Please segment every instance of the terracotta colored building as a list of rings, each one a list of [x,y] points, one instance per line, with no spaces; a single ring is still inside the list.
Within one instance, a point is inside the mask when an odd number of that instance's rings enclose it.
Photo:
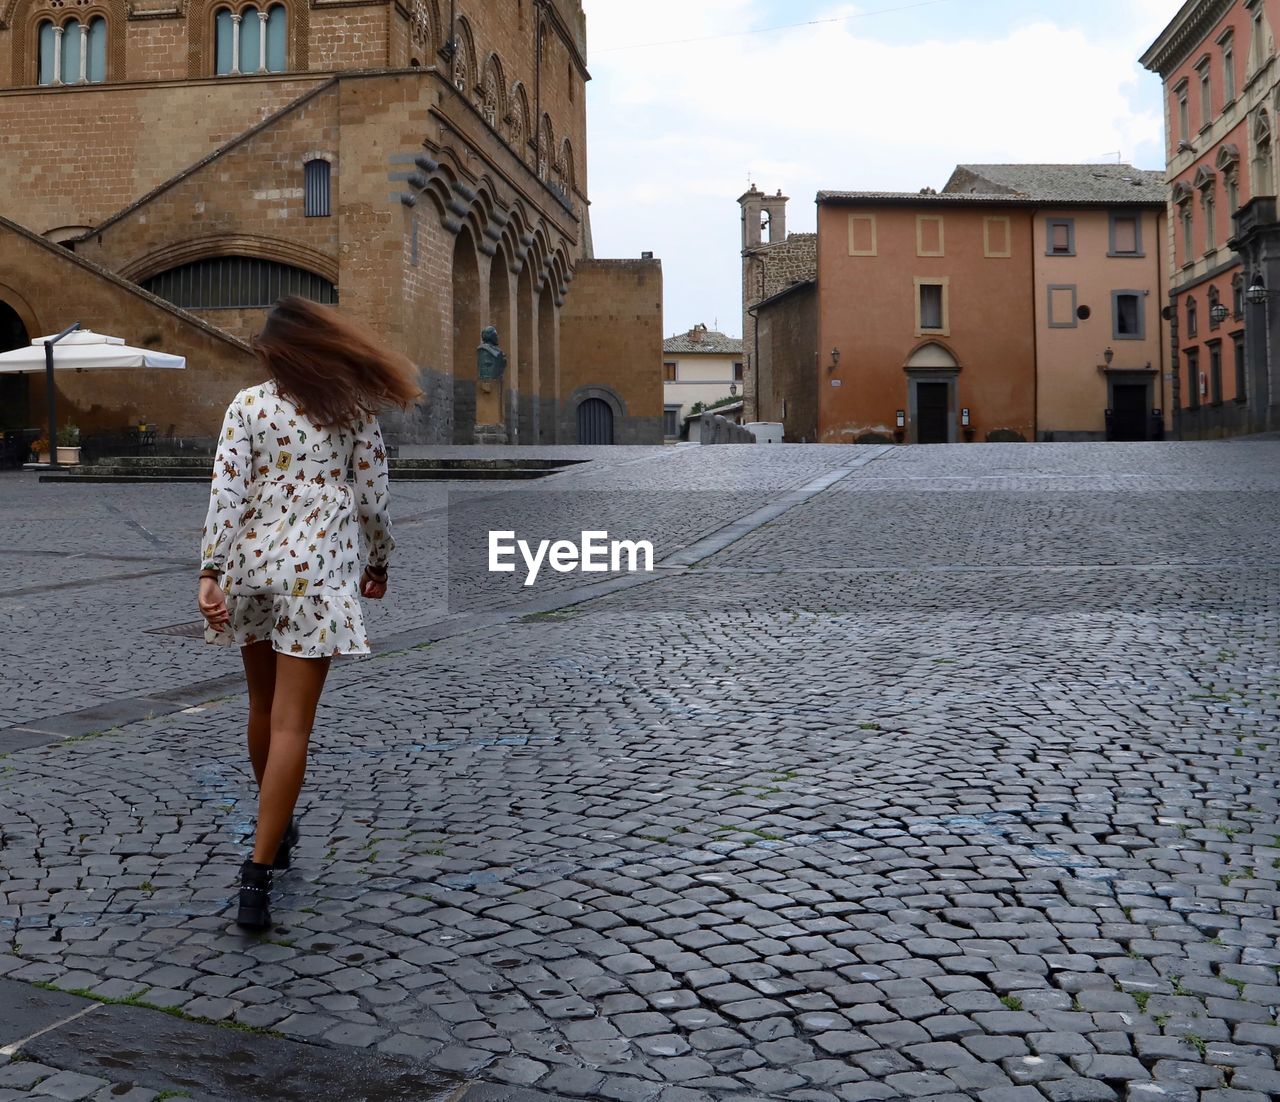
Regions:
[[[1146,68],[1159,74],[1164,84],[1169,202],[1170,311],[1174,324],[1170,350],[1178,365],[1173,402],[1178,434],[1188,438],[1228,435],[1280,428],[1280,386],[1273,381],[1268,351],[1280,337],[1280,308],[1270,290],[1280,288],[1280,227],[1276,207],[1275,121],[1280,74],[1275,57],[1275,30],[1280,19],[1280,0],[1188,0],[1140,60]]]
[[[0,338],[14,344],[76,320],[141,340],[142,315],[160,299],[189,325],[166,336],[172,351],[188,352],[203,321],[231,338],[223,359],[193,358],[185,386],[161,393],[130,375],[59,378],[61,397],[83,429],[109,428],[144,418],[185,436],[210,437],[228,397],[260,373],[243,344],[281,293],[296,293],[351,309],[409,355],[421,368],[424,402],[388,426],[399,443],[469,442],[480,437],[525,443],[656,442],[662,439],[661,270],[657,261],[596,261],[591,244],[586,153],[586,30],[580,0],[413,0],[409,3],[211,0],[185,5],[119,0],[73,6],[58,0],[0,0],[0,216],[83,259],[82,272],[114,275],[115,308],[102,318],[75,309],[53,288],[40,291],[42,258],[21,262],[0,225]],[[475,348],[486,324],[496,324],[509,357],[502,412],[477,406]],[[43,406],[41,381],[0,391],[6,420],[28,419]]]
[[[1122,165],[959,166],[942,193],[821,192],[818,197],[816,265],[812,279],[801,278],[746,308],[755,323],[747,394],[758,403],[758,418],[783,422],[788,440],[936,443],[1013,439],[1152,439],[1164,432],[1161,241],[1164,203],[1159,177]]]

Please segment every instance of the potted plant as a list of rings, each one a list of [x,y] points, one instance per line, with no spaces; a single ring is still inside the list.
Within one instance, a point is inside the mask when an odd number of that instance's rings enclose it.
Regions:
[[[35,462],[46,464],[50,462],[50,447],[48,439],[44,435],[32,441],[30,447],[31,453],[35,458]]]
[[[80,461],[80,432],[77,426],[68,424],[58,430],[57,439],[58,443],[57,452],[57,460],[59,464],[77,465]]]

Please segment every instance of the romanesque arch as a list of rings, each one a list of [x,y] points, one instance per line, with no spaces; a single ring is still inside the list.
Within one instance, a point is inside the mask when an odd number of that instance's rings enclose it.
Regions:
[[[217,10],[227,7],[236,12],[257,0],[190,0],[187,7],[188,63],[188,76],[194,78],[215,75],[215,21]],[[283,4],[286,12],[287,44],[285,71],[296,71],[306,67],[309,56],[309,20],[310,4],[305,0],[271,0]]]

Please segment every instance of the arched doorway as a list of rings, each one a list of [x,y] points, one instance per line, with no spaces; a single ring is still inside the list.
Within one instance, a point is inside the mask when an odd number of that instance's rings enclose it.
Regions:
[[[919,444],[942,444],[955,442],[957,438],[956,421],[956,390],[960,365],[953,355],[941,344],[931,341],[916,349],[904,365],[908,376],[908,406],[910,441]]]
[[[474,442],[477,374],[476,349],[480,342],[481,321],[479,268],[475,243],[469,228],[464,227],[456,237],[452,269],[454,443],[469,444]]]
[[[6,432],[27,427],[29,416],[29,378],[26,374],[16,375],[0,375],[0,431]],[[0,299],[0,353],[28,345],[31,338],[20,316],[8,303]]]
[[[611,406],[601,398],[592,397],[586,399],[578,406],[577,417],[578,443],[584,445],[612,445],[614,441],[614,415]]]

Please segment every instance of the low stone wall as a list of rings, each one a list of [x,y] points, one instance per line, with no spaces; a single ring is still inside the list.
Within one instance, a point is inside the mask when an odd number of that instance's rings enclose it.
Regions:
[[[756,440],[754,434],[724,417],[713,413],[703,413],[700,420],[700,443],[704,445],[709,444],[754,444]]]

